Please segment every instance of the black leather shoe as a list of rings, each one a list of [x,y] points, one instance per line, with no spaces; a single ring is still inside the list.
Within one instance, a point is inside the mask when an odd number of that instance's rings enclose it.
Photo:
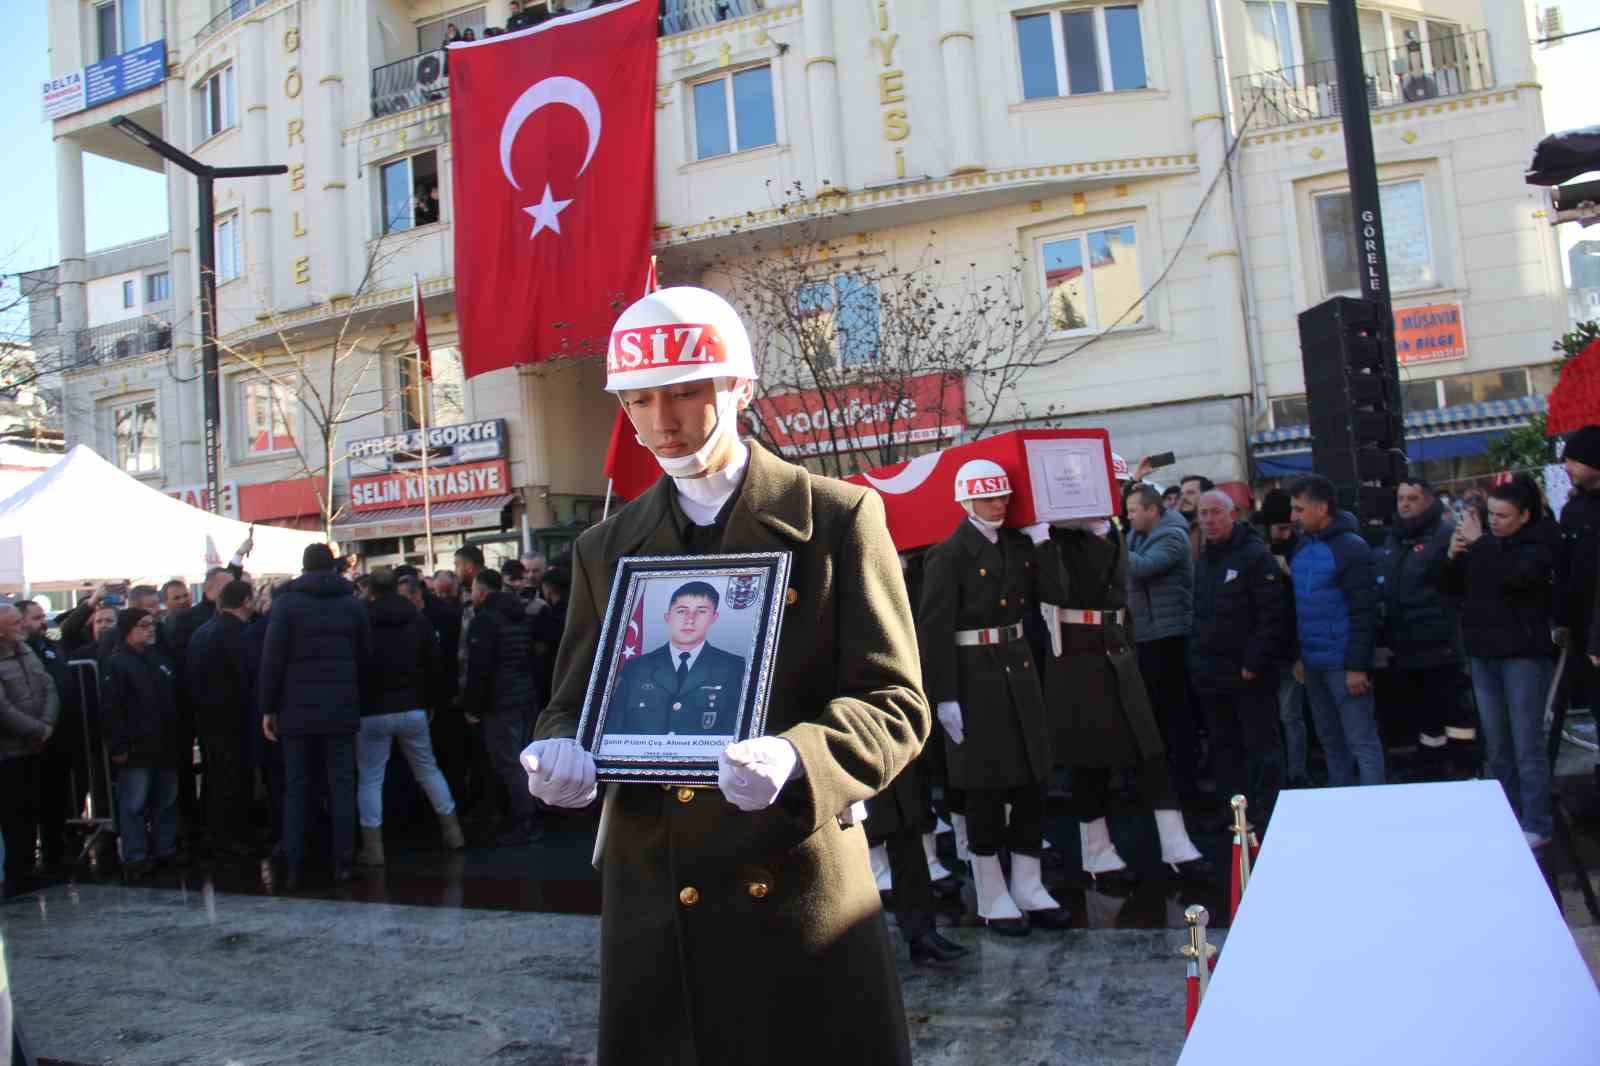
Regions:
[[[1025,915],[1031,927],[1053,931],[1069,929],[1072,924],[1072,914],[1065,906],[1059,906],[1054,908],[1026,911]]]
[[[983,919],[989,931],[1001,936],[1014,938],[1025,937],[1031,933],[1031,928],[1026,918],[1019,918],[1013,919],[1008,918],[1004,919]]]
[[[922,965],[948,963],[966,956],[970,952],[967,948],[944,937],[935,930],[931,929],[910,942],[910,955],[912,963]]]
[[[935,899],[943,900],[959,898],[962,890],[962,880],[953,873],[932,882],[930,888]]]
[[[1173,863],[1167,864],[1173,873],[1184,880],[1210,880],[1215,872],[1215,865],[1203,857],[1181,863]]]

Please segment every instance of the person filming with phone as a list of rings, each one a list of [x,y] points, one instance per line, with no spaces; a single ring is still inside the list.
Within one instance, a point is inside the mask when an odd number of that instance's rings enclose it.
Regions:
[[[1460,598],[1461,628],[1479,714],[1487,760],[1518,817],[1531,849],[1547,843],[1553,830],[1549,770],[1542,730],[1544,702],[1552,673],[1550,616],[1555,556],[1551,539],[1537,525],[1543,509],[1536,490],[1524,480],[1495,486],[1489,493],[1487,532],[1475,509],[1467,508],[1450,541],[1444,591]]]

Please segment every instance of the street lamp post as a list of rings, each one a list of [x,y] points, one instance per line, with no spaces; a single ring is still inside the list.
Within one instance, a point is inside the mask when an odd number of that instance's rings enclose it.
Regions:
[[[121,116],[111,119],[112,126],[158,155],[195,176],[197,180],[199,201],[198,247],[199,251],[204,415],[204,439],[206,482],[209,510],[221,514],[221,498],[219,480],[219,442],[220,404],[215,302],[216,298],[216,277],[214,221],[214,183],[218,179],[281,175],[289,172],[287,165],[212,167],[193,158],[126,117]]]

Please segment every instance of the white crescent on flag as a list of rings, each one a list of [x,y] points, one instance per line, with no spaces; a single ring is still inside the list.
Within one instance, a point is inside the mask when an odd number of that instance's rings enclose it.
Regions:
[[[586,155],[576,175],[581,176],[592,160],[601,136],[603,125],[602,111],[594,94],[582,81],[566,76],[555,76],[541,80],[522,93],[509,110],[501,130],[499,146],[500,164],[507,180],[515,189],[522,190],[511,165],[511,153],[518,133],[525,122],[543,106],[562,103],[576,110],[584,120],[588,137]],[[554,198],[551,185],[547,182],[540,202],[522,209],[535,221],[530,240],[546,229],[561,234],[559,215],[574,201],[570,198],[561,201]]]
[[[868,472],[861,475],[873,487],[883,493],[899,495],[914,491],[930,476],[937,465],[942,453],[935,452],[916,457],[908,461],[900,471],[886,478],[875,477]]]

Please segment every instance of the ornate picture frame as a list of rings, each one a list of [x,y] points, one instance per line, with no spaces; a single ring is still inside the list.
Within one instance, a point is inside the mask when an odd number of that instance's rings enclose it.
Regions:
[[[788,587],[791,552],[622,558],[617,565],[580,719],[577,739],[595,758],[598,781],[703,786],[716,782],[718,756],[729,743],[763,735]]]

